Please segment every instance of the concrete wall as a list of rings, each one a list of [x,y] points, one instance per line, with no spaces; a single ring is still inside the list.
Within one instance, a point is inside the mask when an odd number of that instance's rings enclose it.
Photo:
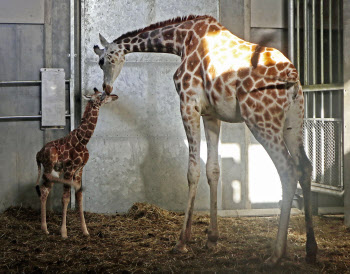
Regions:
[[[37,0],[7,1],[0,2],[0,40],[0,81],[25,80],[40,80],[40,68],[47,67],[47,59],[51,59],[51,66],[65,69],[66,75],[69,75],[69,60],[67,56],[69,52],[69,0],[61,1]],[[0,121],[0,212],[10,206],[20,205],[38,208],[40,203],[34,188],[37,175],[37,167],[35,159],[36,153],[43,146],[44,142],[67,134],[68,130],[55,130],[41,131],[39,119],[30,121]],[[0,116],[21,115],[38,115],[40,111],[40,86],[34,86],[0,85],[1,102],[0,107]],[[49,208],[60,209],[60,194],[62,186],[56,186],[50,198]],[[50,3],[51,30],[49,38],[44,35],[46,26],[43,22],[48,13],[43,14],[45,3]],[[49,55],[44,51],[48,40],[52,41]],[[12,16],[5,16],[3,11],[7,9],[12,11]],[[31,10],[25,9],[28,1],[31,5]]]
[[[103,107],[94,136],[89,144],[91,157],[84,174],[86,210],[98,212],[126,211],[134,202],[143,201],[153,203],[168,209],[183,210],[187,200],[187,174],[188,151],[186,144],[186,138],[179,112],[179,100],[174,86],[172,77],[179,64],[180,58],[172,55],[158,54],[135,53],[126,56],[126,62],[122,71],[115,84],[120,98],[116,103]],[[191,14],[209,14],[218,19],[236,35],[249,38],[250,30],[250,5],[250,1],[243,0],[227,1],[155,1],[142,1],[138,2],[89,0],[84,2],[82,21],[83,36],[82,77],[83,92],[90,92],[94,86],[102,87],[102,72],[97,64],[98,59],[91,48],[98,43],[98,33],[102,33],[110,42],[125,32],[144,27],[152,23],[171,18]],[[220,162],[222,169],[218,194],[218,209],[237,209],[254,207],[251,202],[263,207],[266,203],[275,206],[281,197],[281,188],[279,178],[273,164],[264,150],[251,136],[244,124],[222,124],[220,150]],[[201,210],[209,208],[209,190],[205,174],[206,150],[205,136],[202,129],[201,160],[201,176],[194,208]],[[275,189],[262,196],[261,192],[265,189]]]
[[[126,211],[135,202],[146,201],[169,209],[183,210],[187,197],[187,171],[188,152],[185,135],[179,110],[179,99],[174,86],[172,77],[179,64],[180,58],[174,55],[141,53],[127,55],[124,67],[115,84],[120,90],[118,94],[120,99],[116,102],[105,106],[101,109],[98,123],[94,136],[88,145],[91,157],[85,169],[84,179],[85,187],[85,203],[87,211],[104,212]],[[82,74],[83,92],[90,92],[94,86],[101,88],[102,82],[102,72],[97,64],[97,58],[92,49],[93,45],[99,43],[98,33],[102,33],[109,42],[128,31],[144,27],[152,23],[178,16],[193,14],[207,14],[219,18],[218,1],[199,1],[195,0],[177,1],[111,1],[87,0],[85,4],[82,25],[84,31],[82,43],[83,52]],[[208,205],[208,186],[203,175],[197,193],[196,208],[205,209]],[[202,174],[205,174],[204,162],[202,161]],[[202,137],[204,142],[204,131]]]

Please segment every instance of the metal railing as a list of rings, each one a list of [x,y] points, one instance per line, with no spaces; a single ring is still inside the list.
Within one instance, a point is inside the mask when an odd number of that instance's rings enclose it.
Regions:
[[[37,86],[41,85],[42,81],[40,80],[29,80],[19,81],[15,80],[17,81],[0,81],[0,87],[13,86]],[[41,119],[42,116],[40,114],[38,115],[18,115],[0,116],[0,122],[3,121],[11,121],[28,120],[32,120]],[[68,118],[72,119],[71,114],[66,114],[65,117]],[[71,81],[69,80],[65,80],[65,84],[66,84],[70,85]]]
[[[340,22],[342,17],[342,0],[289,0],[289,24],[289,57],[298,70],[303,87],[305,102],[304,135],[304,144],[306,152],[313,165],[312,184],[314,191],[338,195],[343,195],[343,115],[342,104],[344,88],[342,76],[342,31]]]

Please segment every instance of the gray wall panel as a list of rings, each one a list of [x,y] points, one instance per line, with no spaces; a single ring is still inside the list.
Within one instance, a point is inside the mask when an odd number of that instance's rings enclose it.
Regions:
[[[37,167],[35,159],[36,153],[43,145],[43,133],[40,129],[40,121],[11,121],[9,122],[0,122],[0,185],[2,190],[0,194],[0,211],[12,206],[20,204],[37,208],[41,205],[36,193],[34,187],[37,176]],[[19,80],[40,80],[40,68],[44,67],[44,24],[18,24],[19,20],[15,20],[14,24],[0,24],[0,77],[0,81]],[[0,86],[2,97],[0,105],[0,116],[15,115],[37,115],[40,110],[40,86]],[[69,59],[67,55],[69,47],[69,0],[54,2],[52,18],[53,27],[52,38],[54,42],[53,49],[53,66],[60,66],[69,71]],[[61,185],[58,185],[50,196],[49,208],[61,209]],[[51,131],[54,138],[65,135],[68,131],[60,130],[58,131]],[[29,4],[34,1],[21,1]]]
[[[23,23],[40,24],[44,23],[44,0],[1,0],[0,5],[0,23]]]

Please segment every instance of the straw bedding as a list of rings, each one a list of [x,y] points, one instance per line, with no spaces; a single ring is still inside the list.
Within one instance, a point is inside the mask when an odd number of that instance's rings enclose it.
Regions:
[[[343,224],[343,216],[321,217],[314,217],[316,235],[319,247],[318,261],[316,265],[309,265],[304,262],[306,240],[303,216],[292,216],[288,236],[288,254],[279,265],[272,269],[264,268],[263,263],[268,257],[277,232],[278,217],[261,218],[219,218],[220,236],[218,246],[213,250],[205,250],[206,232],[210,217],[195,214],[192,229],[192,238],[189,244],[189,252],[185,254],[174,254],[169,252],[176,243],[183,220],[183,214],[168,211],[147,203],[137,203],[132,206],[127,214],[121,215],[117,214],[109,215],[90,213],[85,214],[90,236],[85,238],[81,233],[78,213],[72,210],[68,211],[68,239],[64,240],[59,235],[61,214],[49,212],[47,218],[50,235],[44,235],[40,229],[40,212],[29,208],[11,207],[0,215],[0,273],[22,272],[27,273],[51,272],[56,273],[88,272],[107,273],[173,272],[178,273],[188,272],[219,273],[245,272],[268,273],[321,273],[341,273],[350,272],[350,231]]]

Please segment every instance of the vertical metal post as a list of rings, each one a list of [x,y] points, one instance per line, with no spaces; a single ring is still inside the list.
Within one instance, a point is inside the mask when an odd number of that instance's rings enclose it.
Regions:
[[[320,71],[321,69],[320,82],[322,84],[324,84],[324,21],[323,4],[323,0],[320,0]]]
[[[75,126],[75,102],[74,98],[75,84],[75,51],[75,42],[74,44],[75,38],[75,8],[74,1],[76,0],[70,0],[70,86],[69,90],[70,94],[70,131],[74,130]],[[75,197],[71,191],[71,208],[75,208]]]
[[[343,109],[344,110],[343,114],[344,119],[343,123],[344,137],[343,141],[344,167],[348,167],[343,169],[343,178],[345,191],[344,200],[344,221],[346,226],[350,228],[350,168],[348,168],[350,165],[350,108],[348,107],[350,104],[350,51],[348,50],[350,47],[350,1],[345,0],[347,1],[343,1],[343,37],[344,41],[343,52],[343,60],[344,64],[343,71],[344,88]]]
[[[312,14],[311,12],[312,20],[312,84],[316,84],[316,35],[315,12],[315,0],[312,0]]]
[[[304,37],[304,85],[308,85],[308,23],[307,25],[308,20],[307,5],[308,0],[304,0],[303,5],[303,17]],[[309,117],[308,111],[309,97],[309,93],[305,93],[305,118]],[[309,145],[308,130],[305,130],[305,148],[307,152],[308,155],[309,153]],[[314,163],[314,158],[313,161]]]
[[[333,83],[333,79],[332,62],[332,0],[329,0],[329,21],[328,19],[329,27],[329,82],[332,83]]]
[[[337,54],[338,72],[337,81],[338,83],[342,81],[341,72],[342,72],[341,68],[342,70],[341,50],[341,13],[341,5],[342,1],[340,0],[338,0],[337,19]]]
[[[296,44],[297,50],[297,69],[299,74],[300,72],[300,7],[300,0],[297,0],[296,3],[296,20],[297,38]]]
[[[308,28],[308,11],[307,0],[305,0],[304,3],[303,7],[304,17],[304,85],[308,85],[309,84],[308,75],[308,57],[309,41],[308,37],[309,33]]]
[[[75,71],[75,42],[74,44],[75,36],[75,20],[74,22],[75,16],[75,12],[74,1],[76,0],[70,0],[70,130],[73,130],[75,127],[75,110],[74,93],[75,85],[74,81]]]
[[[293,64],[294,62],[295,64],[294,51],[294,0],[289,0],[288,24],[288,33],[289,37],[288,46],[288,52],[289,58]]]

